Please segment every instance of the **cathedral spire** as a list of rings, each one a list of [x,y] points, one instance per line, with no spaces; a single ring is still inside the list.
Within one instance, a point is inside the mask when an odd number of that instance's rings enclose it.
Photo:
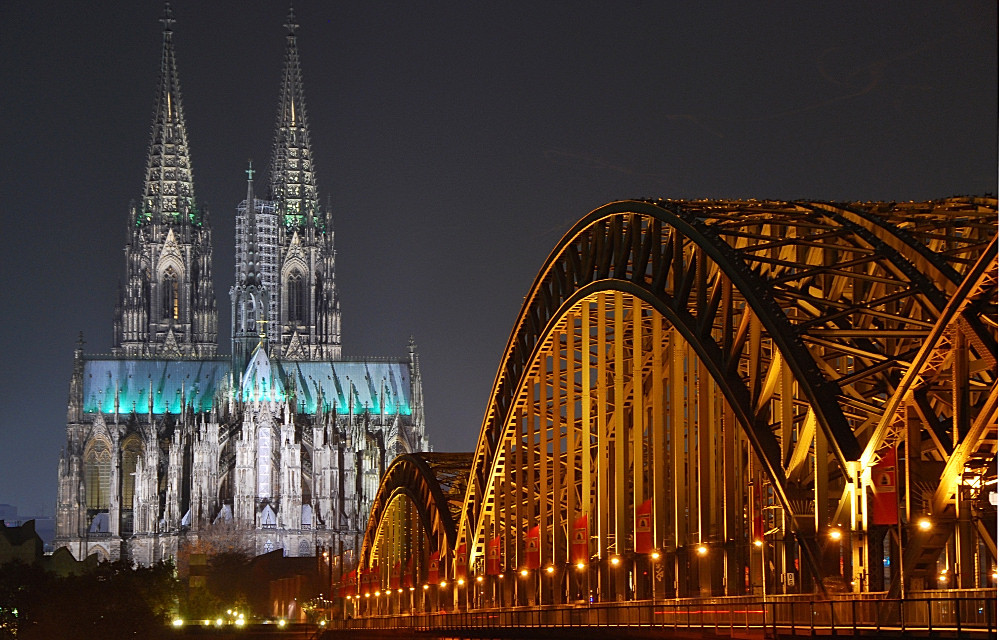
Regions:
[[[154,219],[170,224],[193,222],[200,225],[200,218],[195,207],[193,184],[188,143],[172,37],[174,21],[169,1],[160,20],[163,25],[163,38],[160,71],[154,110],[141,210],[139,214],[140,222],[144,223]]]
[[[257,287],[261,285],[260,265],[257,232],[256,206],[253,182],[254,171],[251,160],[246,171],[248,177],[247,184],[246,213],[247,219],[246,240],[243,246],[238,284],[248,287]]]
[[[296,32],[298,25],[295,20],[294,11],[290,5],[287,21],[284,26],[287,30],[285,56],[271,162],[271,198],[278,203],[281,226],[288,228],[297,228],[312,224],[318,201],[312,153],[307,123],[302,76],[300,66]]]

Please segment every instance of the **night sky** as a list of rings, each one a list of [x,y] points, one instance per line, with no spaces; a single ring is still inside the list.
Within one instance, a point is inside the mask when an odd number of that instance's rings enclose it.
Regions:
[[[307,109],[321,196],[334,210],[345,356],[402,355],[412,333],[422,362],[429,438],[437,451],[473,450],[504,344],[535,275],[552,247],[576,220],[606,202],[633,197],[918,200],[997,191],[997,2],[953,2],[330,2],[295,0]],[[109,353],[118,282],[123,278],[127,208],[141,193],[161,46],[161,2],[81,3],[9,0],[0,3],[0,209],[5,230],[0,235],[0,355],[0,503],[17,504],[22,514],[53,513],[74,344],[83,330],[87,353]],[[175,43],[198,200],[211,211],[215,242],[214,273],[222,351],[229,353],[229,289],[233,276],[234,206],[244,197],[246,160],[264,168],[269,163],[284,46],[286,3],[279,1],[174,1]]]

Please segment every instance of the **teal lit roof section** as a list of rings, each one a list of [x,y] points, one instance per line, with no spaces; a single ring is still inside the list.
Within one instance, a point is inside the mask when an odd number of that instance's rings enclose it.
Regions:
[[[334,409],[341,414],[364,412],[366,408],[373,413],[411,415],[412,411],[409,362],[403,360],[394,362],[341,361],[326,362],[285,361],[277,363],[291,394],[293,385],[299,412],[315,413],[321,396],[324,410]]]
[[[153,398],[153,414],[180,414],[182,394],[187,405],[197,412],[211,411],[216,390],[226,382],[230,368],[228,359],[206,360],[99,359],[85,359],[83,375],[83,410],[88,413],[114,413],[116,390],[119,397],[119,413],[145,413],[149,411],[149,399]]]
[[[261,401],[282,402],[286,399],[286,395],[281,375],[276,375],[270,359],[266,354],[266,350],[258,346],[243,376],[241,387],[242,398],[243,402],[254,401]]]

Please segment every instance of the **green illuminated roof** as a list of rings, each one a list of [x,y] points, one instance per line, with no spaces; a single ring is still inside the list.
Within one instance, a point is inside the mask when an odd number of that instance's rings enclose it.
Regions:
[[[294,393],[298,411],[315,413],[321,397],[324,411],[335,410],[341,414],[364,412],[411,415],[412,405],[409,364],[407,360],[391,361],[326,361],[320,362],[271,360],[262,354],[260,361],[256,354],[242,377],[244,381],[242,399],[249,400],[259,391],[262,398],[284,401],[288,394]],[[84,360],[83,385],[83,406],[86,413],[114,413],[117,391],[120,413],[149,412],[149,398],[153,397],[153,413],[181,413],[181,396],[195,412],[211,411],[216,393],[229,380],[230,362],[227,358],[199,360],[177,360],[90,358]]]
[[[227,378],[229,371],[228,359],[202,360],[161,360],[89,359],[84,361],[83,384],[83,406],[85,412],[114,413],[116,391],[119,399],[119,412],[128,413],[134,410],[140,413],[149,412],[149,400],[152,395],[154,414],[181,413],[181,396],[196,412],[211,411],[215,391]]]

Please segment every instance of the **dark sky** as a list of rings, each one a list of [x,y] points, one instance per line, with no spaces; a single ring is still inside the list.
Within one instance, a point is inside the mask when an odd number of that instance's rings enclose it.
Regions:
[[[429,437],[437,451],[473,450],[501,353],[526,292],[550,249],[576,220],[605,202],[632,197],[917,200],[997,191],[997,2],[409,2],[405,3],[296,1],[301,59],[320,193],[334,208],[345,355],[402,355],[411,333],[421,350]],[[65,2],[8,0],[0,3],[0,204],[5,229],[0,234],[0,354],[0,500],[29,513],[52,513],[73,349],[79,330],[90,354],[110,351],[117,283],[123,276],[128,202],[140,196],[161,46],[160,2]],[[269,158],[284,43],[286,4],[280,1],[175,1],[175,42],[198,199],[212,212],[215,240],[214,273],[224,351],[228,353],[228,291],[233,275],[233,207],[244,196],[246,159],[263,168]]]

